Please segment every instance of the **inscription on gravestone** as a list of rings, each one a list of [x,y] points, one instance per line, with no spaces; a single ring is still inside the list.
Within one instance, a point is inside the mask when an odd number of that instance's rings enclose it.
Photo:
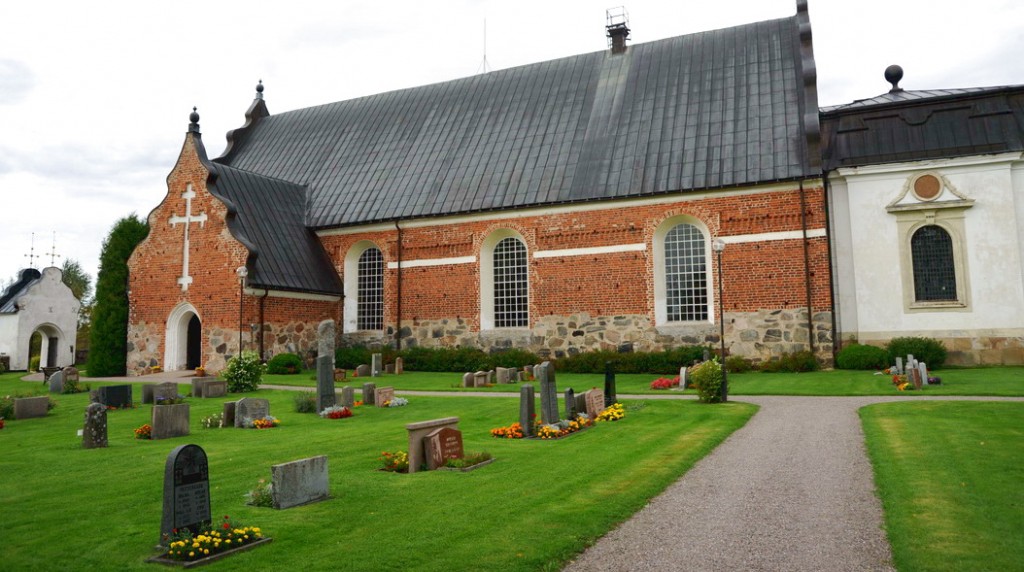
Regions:
[[[165,466],[163,506],[163,513],[161,525],[161,544],[166,545],[166,538],[175,529],[190,529],[194,534],[199,532],[202,524],[211,521],[208,460],[205,451],[197,445],[187,444],[174,448],[168,456]]]
[[[447,459],[460,458],[464,456],[462,432],[450,427],[444,427],[433,431],[424,438],[424,447],[427,457],[428,469],[433,470],[443,465]]]
[[[600,414],[605,408],[605,401],[603,391],[599,389],[592,389],[585,393],[586,399],[586,411],[590,419],[596,419],[598,414]]]

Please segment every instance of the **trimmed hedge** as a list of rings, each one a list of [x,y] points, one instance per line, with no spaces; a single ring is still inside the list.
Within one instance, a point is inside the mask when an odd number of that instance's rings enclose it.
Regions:
[[[926,363],[930,370],[938,369],[942,366],[947,358],[947,349],[937,340],[932,338],[916,337],[901,337],[890,340],[886,347],[889,357],[889,363],[895,363],[895,357],[905,357],[911,353],[917,361]]]
[[[879,347],[867,345],[852,344],[844,347],[837,353],[836,360],[836,367],[839,369],[862,370],[878,370],[887,368],[890,363],[888,351]]]
[[[773,359],[762,363],[760,368],[762,372],[773,373],[787,372],[788,373],[816,371],[820,369],[820,365],[812,352],[808,351],[802,351],[784,354],[777,359]]]
[[[677,375],[680,367],[689,365],[698,360],[702,360],[705,350],[712,350],[703,346],[686,346],[660,352],[644,352],[622,353],[607,351],[584,352],[576,355],[555,360],[556,371],[575,373],[605,373],[605,362],[610,361],[614,363],[616,373],[660,374]]]
[[[283,353],[273,356],[267,363],[266,372],[270,374],[291,374],[303,372],[303,361],[298,355],[290,353]]]

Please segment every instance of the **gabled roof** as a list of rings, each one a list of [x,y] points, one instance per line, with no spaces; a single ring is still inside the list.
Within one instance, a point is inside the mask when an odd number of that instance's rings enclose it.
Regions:
[[[42,275],[39,270],[32,268],[28,268],[22,270],[19,274],[19,278],[0,294],[0,314],[16,313],[17,309],[16,305],[17,299],[20,295],[28,291],[29,288],[40,280]]]
[[[231,135],[231,146],[216,163],[308,188],[304,224],[317,229],[422,217],[713,189],[820,176],[815,76],[806,3],[799,3],[797,16],[634,45],[623,54],[596,52],[435,84],[268,116],[263,106]],[[238,211],[248,210],[250,192],[237,190]]]
[[[919,91],[892,91],[877,97],[848,104],[823,108],[821,116],[823,164],[826,170],[853,166],[1024,151],[1024,85]]]

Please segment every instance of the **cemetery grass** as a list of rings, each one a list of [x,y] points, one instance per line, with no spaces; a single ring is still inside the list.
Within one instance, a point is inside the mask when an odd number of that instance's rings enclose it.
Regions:
[[[53,395],[59,405],[45,418],[9,422],[0,435],[0,504],[4,509],[0,524],[4,569],[157,570],[143,560],[153,554],[160,527],[164,465],[170,449],[192,442],[203,447],[209,456],[212,518],[228,515],[238,523],[260,527],[274,542],[210,565],[209,570],[262,569],[361,570],[555,570],[643,506],[749,419],[757,407],[739,403],[711,406],[689,401],[627,401],[626,419],[604,423],[559,441],[494,439],[488,430],[517,421],[519,404],[516,398],[412,397],[408,406],[396,408],[359,407],[351,419],[331,420],[293,412],[293,392],[262,390],[244,395],[266,397],[282,426],[272,429],[201,429],[200,418],[218,412],[224,399],[191,399],[191,436],[157,441],[134,440],[131,430],[149,421],[152,405],[108,412],[109,449],[84,450],[75,434],[81,427],[88,394]],[[407,449],[406,423],[458,415],[467,452],[489,451],[498,460],[482,469],[466,473],[436,471],[406,475],[378,471],[380,452]],[[323,454],[329,458],[331,500],[283,511],[246,506],[244,496],[262,478],[270,480],[270,465]],[[0,375],[0,394],[34,391],[39,386],[16,380],[23,374]]]
[[[728,373],[730,395],[858,396],[889,395],[964,395],[987,396],[1024,396],[1024,367],[1017,366],[941,369],[931,374],[942,378],[942,385],[925,387],[922,391],[897,392],[889,375],[876,375],[871,371],[839,370],[799,373]],[[358,391],[364,382],[374,382],[378,387],[392,386],[399,390],[490,392],[518,392],[519,384],[499,384],[485,388],[460,388],[461,375],[457,373],[407,371],[401,375],[386,374],[377,378],[349,378],[344,382],[337,382],[335,386],[353,385]],[[659,377],[672,377],[653,374],[617,374],[616,379],[617,394],[666,395],[695,395],[694,390],[650,390],[650,383]],[[577,393],[594,387],[603,388],[604,374],[578,374],[557,372],[557,382],[560,389],[572,387]],[[300,374],[264,376],[263,384],[294,386],[315,388],[314,372],[308,371]]]
[[[885,524],[897,570],[1020,570],[1024,555],[1024,469],[1021,459],[1024,443],[1024,403],[968,402],[924,402],[873,405],[860,410],[866,441],[885,515]]]

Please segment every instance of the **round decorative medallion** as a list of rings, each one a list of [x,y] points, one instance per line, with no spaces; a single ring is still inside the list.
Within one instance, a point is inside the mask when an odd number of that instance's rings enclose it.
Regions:
[[[938,178],[933,175],[927,174],[921,176],[915,180],[913,186],[914,194],[921,200],[927,201],[935,199],[941,193],[941,183]]]

